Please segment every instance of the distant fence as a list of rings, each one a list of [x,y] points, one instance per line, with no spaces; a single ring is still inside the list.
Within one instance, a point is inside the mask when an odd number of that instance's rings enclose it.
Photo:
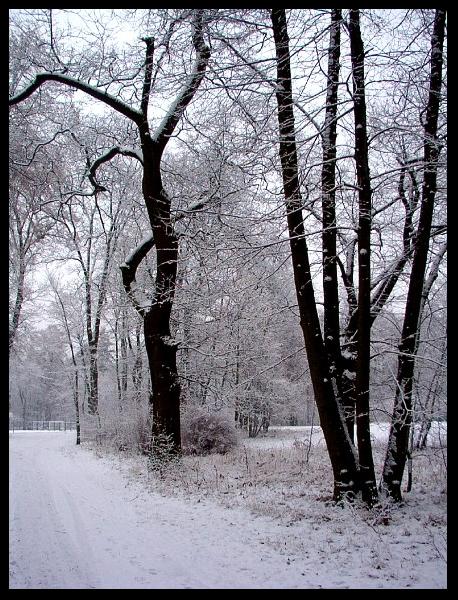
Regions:
[[[10,418],[9,425],[9,431],[20,430],[32,430],[55,431],[67,431],[76,429],[76,421],[58,420],[53,421],[39,420],[25,421],[19,418]]]

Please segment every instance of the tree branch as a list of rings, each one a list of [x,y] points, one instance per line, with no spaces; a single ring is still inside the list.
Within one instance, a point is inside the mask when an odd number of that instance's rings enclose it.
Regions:
[[[94,98],[104,103],[134,122],[138,125],[141,123],[143,117],[142,113],[132,108],[117,98],[90,85],[66,75],[53,73],[40,73],[36,75],[34,80],[25,90],[9,99],[9,106],[16,105],[29,97],[46,82],[51,81],[57,82],[84,92]]]
[[[107,191],[105,187],[100,185],[95,178],[96,171],[104,163],[109,161],[116,156],[120,154],[125,156],[129,156],[135,158],[143,165],[143,157],[141,152],[134,149],[116,146],[114,146],[103,155],[96,159],[89,169],[88,176],[91,183],[97,191]]]
[[[153,61],[155,45],[154,38],[150,37],[145,37],[147,38],[142,38],[146,45],[145,75],[142,93],[141,108],[141,112],[145,118],[147,117],[148,107],[149,100],[152,82],[152,77]]]
[[[216,37],[221,41],[228,47],[232,50],[237,57],[242,60],[242,62],[253,70],[256,74],[260,76],[262,80],[266,82],[271,88],[277,91],[278,85],[272,81],[257,68],[254,64],[249,62],[226,38]],[[323,134],[323,129],[317,122],[303,107],[298,101],[293,98],[292,101],[293,105],[305,115],[310,122],[315,128],[320,136],[324,135]],[[351,112],[352,108],[351,110],[346,112]],[[330,123],[326,124],[329,125]]]
[[[137,269],[150,250],[154,247],[155,243],[153,234],[147,235],[142,241],[128,256],[120,267],[122,275],[123,285],[126,292],[134,307],[141,316],[144,317],[148,309],[139,302],[135,297],[132,289],[132,285],[135,280]],[[202,209],[212,198],[205,200],[199,200],[187,208],[179,212],[175,217],[176,222],[192,213]]]
[[[210,50],[204,41],[203,34],[203,9],[197,9],[195,15],[193,26],[194,30],[192,38],[193,44],[197,55],[192,72],[182,90],[170,107],[168,112],[154,134],[153,138],[156,143],[156,147],[160,156],[183,114],[186,108],[194,96],[204,76],[210,57]]]
[[[143,318],[147,312],[147,308],[143,306],[138,302],[133,293],[132,285],[135,280],[137,270],[139,265],[153,247],[155,243],[153,233],[147,237],[143,239],[141,243],[134,249],[120,266],[124,288],[134,307]]]

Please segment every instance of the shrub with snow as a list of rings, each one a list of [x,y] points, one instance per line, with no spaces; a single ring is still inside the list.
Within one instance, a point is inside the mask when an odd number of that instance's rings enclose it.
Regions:
[[[238,441],[237,434],[235,427],[226,417],[218,413],[195,412],[188,415],[183,419],[182,428],[182,447],[185,454],[201,455],[216,454],[225,454],[236,446]]]
[[[82,427],[83,435],[83,440],[94,440],[98,446],[103,446],[121,452],[148,454],[150,445],[150,424],[147,418],[140,412],[133,411],[129,414],[119,415],[115,418],[104,418],[99,429],[96,430],[93,435],[88,435],[88,429],[84,422]]]

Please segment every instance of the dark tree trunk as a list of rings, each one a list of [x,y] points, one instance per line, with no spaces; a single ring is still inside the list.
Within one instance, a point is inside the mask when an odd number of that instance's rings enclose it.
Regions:
[[[429,96],[424,127],[424,173],[420,214],[406,304],[403,327],[399,347],[397,383],[392,420],[382,479],[382,488],[395,501],[402,501],[401,486],[407,456],[412,413],[412,393],[416,351],[419,332],[419,322],[431,231],[434,203],[437,185],[437,163],[440,150],[437,138],[437,131],[442,80],[443,45],[444,41],[446,10],[437,8],[435,16],[433,33],[431,43],[431,63]]]
[[[340,33],[341,9],[332,9],[329,50],[326,107],[325,121],[322,134],[323,162],[321,177],[322,187],[322,219],[323,225],[322,242],[323,260],[324,328],[324,339],[329,362],[330,376],[335,380],[339,403],[342,403],[340,336],[339,309],[339,299],[337,273],[337,256],[335,194],[336,145],[337,131],[337,107],[340,58]]]
[[[335,184],[338,89],[340,62],[340,33],[341,9],[332,9],[330,34],[325,123],[322,136],[323,153],[322,182],[322,208],[323,230],[322,238],[323,260],[324,329],[324,336],[331,375],[335,381],[338,399],[343,411],[350,439],[354,441],[355,408],[356,402],[355,380],[351,376],[356,373],[356,327],[349,326],[345,332],[345,351],[346,359],[342,360],[340,341],[339,300],[337,273],[337,229],[335,203]]]
[[[168,446],[172,452],[179,453],[181,449],[180,420],[180,388],[177,371],[176,357],[177,347],[171,344],[169,340],[170,333],[157,326],[156,318],[161,318],[160,311],[151,310],[146,316],[144,324],[145,342],[147,352],[152,384],[152,452],[161,447]]]
[[[26,270],[24,251],[20,240],[19,257],[19,269],[15,304],[9,330],[9,351],[11,351],[13,347],[17,331],[19,327],[20,319],[24,297],[25,270]]]
[[[123,408],[123,397],[121,383],[120,366],[120,362],[118,326],[118,316],[116,313],[115,318],[114,334],[115,346],[115,369],[117,390],[118,398],[118,402],[119,412],[122,412]]]
[[[88,409],[88,413],[91,415],[98,415],[98,350],[96,345],[91,341],[89,348],[89,386]]]
[[[354,256],[357,239],[355,238],[350,244],[347,250],[347,259],[345,268],[339,260],[343,280],[347,295],[348,311],[348,319],[342,337],[340,357],[340,380],[342,399],[342,406],[350,439],[354,442],[356,394],[355,382],[356,372],[357,344],[357,326],[355,317],[357,313],[357,301],[354,283]]]
[[[151,375],[152,391],[152,450],[166,442],[172,446],[172,451],[177,453],[181,451],[180,416],[180,386],[178,376],[176,359],[177,345],[171,338],[170,319],[174,296],[177,271],[178,249],[178,241],[170,223],[170,202],[163,189],[159,171],[154,172],[154,166],[149,172],[152,178],[144,177],[143,188],[145,198],[156,198],[153,207],[149,209],[156,249],[157,263],[156,288],[153,305],[144,318],[145,343]]]
[[[80,445],[81,438],[80,423],[79,400],[79,378],[77,368],[74,360],[75,374],[75,380],[74,387],[75,385],[74,398],[75,411],[76,429],[76,445]],[[72,352],[73,355],[73,349]]]
[[[120,347],[121,364],[120,367],[120,382],[122,400],[123,404],[127,396],[128,380],[128,350],[127,352],[128,344],[128,332],[126,320],[126,315],[124,309],[121,314],[121,320],[122,328],[121,326]]]
[[[132,370],[132,381],[135,394],[135,398],[136,402],[140,402],[141,398],[141,392],[143,377],[143,367],[141,347],[141,325],[139,322],[136,327],[135,334],[135,339],[136,343],[135,348],[135,358]]]
[[[371,248],[371,194],[368,155],[364,71],[364,49],[360,31],[359,9],[350,9],[349,24],[353,80],[354,119],[355,123],[355,154],[359,192],[358,255],[358,313],[356,397],[356,424],[360,473],[360,484],[364,501],[370,505],[374,504],[378,498],[370,435],[370,421],[369,392],[370,380],[371,280],[370,266]]]
[[[277,58],[277,89],[278,117],[280,136],[280,154],[294,277],[302,328],[315,398],[334,476],[334,499],[339,500],[347,493],[354,494],[357,477],[357,466],[356,459],[334,391],[329,371],[327,355],[322,336],[315,300],[302,215],[302,199],[300,195],[292,95],[289,47],[285,9],[272,9],[271,14]]]

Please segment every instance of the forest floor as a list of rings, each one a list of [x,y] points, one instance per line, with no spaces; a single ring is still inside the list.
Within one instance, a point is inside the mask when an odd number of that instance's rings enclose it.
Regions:
[[[447,532],[446,448],[434,446],[415,454],[413,464],[413,487],[400,508],[387,505],[370,511],[357,504],[337,507],[328,501],[332,486],[327,456],[316,427],[312,436],[303,428],[273,428],[263,437],[242,441],[231,454],[202,457],[184,457],[161,475],[148,470],[145,457],[115,454],[88,445],[76,446],[74,432],[10,432],[10,588],[43,589],[231,588],[236,589],[343,588],[446,589]],[[375,435],[374,449],[378,472],[383,456],[382,435]]]

